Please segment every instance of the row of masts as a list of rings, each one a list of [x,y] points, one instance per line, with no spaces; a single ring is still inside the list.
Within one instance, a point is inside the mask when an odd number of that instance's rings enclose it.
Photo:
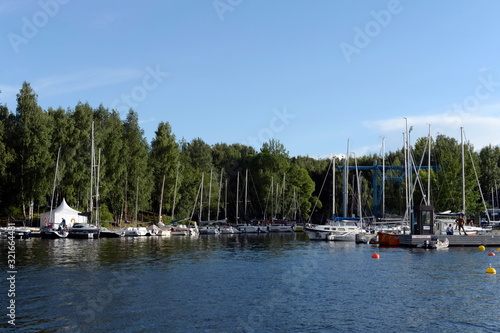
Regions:
[[[275,182],[273,176],[271,179],[270,190],[265,209],[263,219],[265,220],[270,218],[274,220],[278,214],[278,211],[280,207],[279,198],[281,195],[282,218],[285,219],[285,201],[286,173],[283,176],[283,184],[280,189],[279,183]],[[223,187],[223,169],[221,169],[218,190],[217,208],[216,215],[216,221],[220,221],[222,190],[224,186],[224,221],[227,221],[228,208],[228,202],[227,198],[228,192],[228,180],[226,179]],[[200,184],[197,193],[194,205],[191,214],[191,220],[193,220],[195,209],[198,205],[198,221],[201,222],[203,214],[203,205],[205,177],[205,173],[202,172]],[[240,219],[239,213],[240,211],[240,182],[241,174],[238,170],[236,180],[235,220],[237,224]],[[247,215],[249,201],[248,196],[248,188],[249,172],[246,168],[244,180],[244,209],[243,213],[246,218]],[[211,169],[209,183],[207,215],[207,221],[211,221],[211,205],[212,199],[213,169]],[[291,211],[291,219],[296,220],[299,207],[296,191],[294,187],[293,191]],[[163,176],[160,203],[158,217],[158,221],[162,221],[162,212],[165,181],[165,176]],[[172,221],[174,217],[175,197],[177,186],[178,173],[176,179],[176,185],[174,191],[174,202],[172,210]],[[268,205],[270,205],[271,217],[267,216],[268,211]]]

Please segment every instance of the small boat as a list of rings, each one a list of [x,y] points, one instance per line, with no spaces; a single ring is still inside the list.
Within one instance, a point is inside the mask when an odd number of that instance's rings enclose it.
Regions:
[[[55,229],[50,226],[45,226],[40,229],[40,235],[42,239],[50,239],[67,238],[69,233],[67,228],[61,228]]]
[[[158,236],[162,235],[162,229],[157,226],[153,224],[147,227],[146,226],[147,232],[146,236]]]
[[[231,225],[221,225],[220,227],[219,225],[219,230],[220,234],[238,234],[242,232],[235,227]]]
[[[274,223],[276,222],[269,224],[269,232],[293,232],[293,226],[288,224],[280,223]]]
[[[68,238],[85,239],[95,239],[99,238],[99,227],[96,226],[88,223],[76,223],[71,227],[69,229]]]
[[[310,240],[317,240],[340,241],[355,241],[357,235],[361,233],[365,233],[364,229],[357,225],[358,218],[346,218],[336,217],[332,220],[328,220],[327,224],[323,225],[312,224],[310,223],[306,224],[305,230]]]
[[[129,237],[146,236],[148,232],[148,230],[144,227],[126,227],[124,231],[124,236]]]
[[[269,232],[269,226],[255,225],[238,225],[237,227],[240,232],[245,233],[265,233]]]
[[[449,242],[448,238],[443,239],[445,240],[441,240],[438,238],[437,238],[430,240],[426,240],[422,243],[417,245],[417,248],[432,249],[437,249],[448,248],[449,244]]]
[[[199,233],[202,235],[212,235],[219,234],[220,232],[219,228],[214,226],[204,226],[199,228]]]
[[[16,227],[12,228],[12,227],[6,229],[2,231],[1,236],[2,234],[2,238],[27,239],[31,237],[32,233],[31,229],[24,227]]]
[[[99,237],[102,238],[119,238],[123,236],[124,236],[124,234],[122,230],[110,230],[105,227],[101,227],[99,231]]]

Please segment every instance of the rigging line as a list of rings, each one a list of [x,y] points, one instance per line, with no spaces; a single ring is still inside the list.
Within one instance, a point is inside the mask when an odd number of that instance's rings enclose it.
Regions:
[[[323,182],[319,193],[317,197],[314,205],[310,215],[307,223],[310,223],[312,216],[315,210],[317,204],[319,200],[319,198],[321,194],[327,179],[328,175],[333,163],[333,159],[331,159],[330,163],[327,170],[326,175]]]
[[[469,155],[476,179],[481,197],[482,201],[485,211],[487,218],[489,224],[491,222],[490,219],[490,218],[486,204],[486,202],[484,198],[482,190],[480,185],[478,176],[474,162],[471,151],[473,149],[472,148],[469,143],[468,151]],[[464,133],[464,138],[465,136],[465,131]]]

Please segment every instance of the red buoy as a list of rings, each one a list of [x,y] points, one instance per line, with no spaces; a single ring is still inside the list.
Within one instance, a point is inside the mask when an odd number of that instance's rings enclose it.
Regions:
[[[495,256],[495,253],[493,252],[488,253],[489,256]]]
[[[374,253],[373,255],[372,253],[372,258],[377,259],[381,258],[380,257],[378,253]]]

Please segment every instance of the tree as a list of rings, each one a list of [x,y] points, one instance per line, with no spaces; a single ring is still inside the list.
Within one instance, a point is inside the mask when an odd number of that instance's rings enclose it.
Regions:
[[[476,153],[472,153],[473,147],[469,144],[464,144],[464,156],[463,156],[465,172],[465,203],[463,201],[463,195],[462,158],[462,150],[461,146],[455,139],[447,137],[443,135],[437,135],[435,150],[439,167],[439,171],[437,174],[437,184],[439,184],[435,198],[435,208],[439,211],[449,210],[457,212],[462,211],[464,203],[467,212],[478,213],[481,209],[480,195],[478,189],[476,177],[476,171],[479,178],[479,159]]]
[[[481,170],[481,178],[482,190],[485,195],[491,199],[490,201],[492,205],[498,205],[498,199],[496,194],[498,186],[500,183],[500,147],[496,146],[494,147],[490,144],[489,146],[485,147],[480,151],[479,155]],[[493,196],[488,194],[493,193]]]
[[[16,134],[13,146],[16,152],[14,167],[21,169],[17,172],[12,172],[17,176],[15,180],[19,192],[19,201],[22,205],[24,218],[32,219],[34,205],[44,201],[45,196],[50,190],[50,181],[47,176],[47,172],[53,163],[49,150],[50,144],[50,129],[47,116],[37,104],[37,96],[28,82],[24,82],[20,91],[17,95],[17,104],[14,130]],[[29,206],[29,213],[25,210]]]
[[[179,161],[180,153],[179,146],[172,131],[170,124],[167,122],[160,122],[155,133],[156,135],[151,144],[151,152],[149,158],[152,169],[154,182],[152,201],[154,207],[158,207],[162,201],[161,212],[165,209],[171,213],[173,205],[174,190]]]
[[[9,180],[13,177],[9,177],[8,168],[14,160],[15,153],[10,146],[9,148],[9,138],[6,129],[11,127],[12,121],[12,116],[5,105],[0,105],[0,206],[3,209],[0,209],[0,213],[5,213],[6,205],[9,201],[8,198],[13,196],[9,194],[9,189],[12,189],[14,187],[9,186]]]
[[[125,195],[125,191],[126,167],[124,155],[124,125],[118,112],[114,110],[110,112],[101,105],[99,108],[94,111],[96,145],[97,151],[101,150],[101,159],[100,164],[101,173],[99,182],[100,204],[101,210],[107,208],[114,217],[115,221],[120,220],[120,214],[123,208]]]
[[[149,206],[151,196],[152,182],[151,170],[148,164],[149,147],[144,137],[143,130],[139,127],[138,116],[133,110],[130,110],[124,124],[124,134],[123,138],[124,146],[124,162],[126,169],[125,180],[125,202],[127,209],[125,209],[125,215],[130,207],[133,207],[134,219],[139,219],[138,210],[143,209]]]

